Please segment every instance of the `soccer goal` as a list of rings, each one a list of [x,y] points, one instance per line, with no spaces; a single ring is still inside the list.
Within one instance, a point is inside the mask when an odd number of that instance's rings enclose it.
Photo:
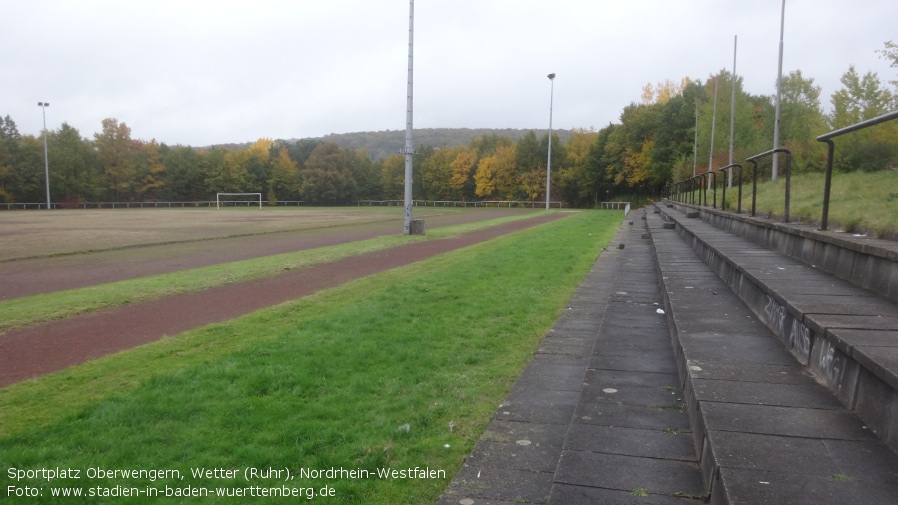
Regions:
[[[262,209],[262,193],[216,193],[216,206],[218,210],[223,203],[226,207],[229,203],[235,206],[246,204],[248,206],[251,204],[255,205],[256,202],[258,202],[259,209]],[[239,199],[235,199],[238,197],[243,197]]]

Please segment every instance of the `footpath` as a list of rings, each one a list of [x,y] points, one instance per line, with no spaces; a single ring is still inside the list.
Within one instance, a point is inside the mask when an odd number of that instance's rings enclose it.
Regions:
[[[856,333],[858,312],[879,312],[875,336],[885,357],[898,347],[898,338],[889,333],[894,302],[796,262],[667,206],[631,213],[548,334],[507,398],[498,406],[489,427],[447,489],[438,504],[664,504],[703,503],[726,504],[898,504],[898,462],[893,443],[898,407],[888,391],[876,391],[882,405],[859,412],[857,398],[866,398],[862,379],[855,379],[853,392],[843,392],[835,382],[819,375],[845,356],[838,368],[862,377],[865,367],[850,365],[851,348],[826,345],[828,330],[797,314],[785,294],[798,301],[800,292],[837,297],[825,304],[829,325]],[[769,299],[745,278],[764,280],[765,274],[786,286]],[[889,362],[880,360],[872,373],[890,379]],[[822,368],[809,365],[821,354],[825,357]],[[855,310],[838,310],[841,302]]]

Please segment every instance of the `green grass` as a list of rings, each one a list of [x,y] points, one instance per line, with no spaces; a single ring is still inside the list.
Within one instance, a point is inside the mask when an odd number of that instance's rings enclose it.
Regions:
[[[898,171],[833,173],[828,226],[829,230],[839,230],[855,233],[867,233],[877,236],[898,232]],[[821,218],[824,180],[823,174],[812,173],[796,175],[791,178],[790,219],[819,224]],[[758,215],[770,214],[782,217],[784,210],[785,179],[781,177],[775,182],[759,183],[756,207]],[[751,207],[751,182],[749,178],[743,185],[743,211],[749,212]],[[735,208],[735,191],[727,191],[728,208]]]
[[[43,478],[14,482],[7,478],[7,468],[179,469],[185,480],[86,479],[52,482],[52,486],[225,486],[332,486],[336,495],[325,503],[434,503],[459,467],[545,333],[621,222],[620,212],[590,211],[357,281],[228,322],[212,325],[0,390],[0,484],[38,486],[45,495],[28,503],[51,503],[49,485]],[[188,474],[191,467],[245,468],[289,468],[294,476],[300,467],[357,469],[425,467],[445,471],[446,479],[392,479],[295,481],[194,479]],[[115,498],[107,503],[145,503],[151,499]],[[255,498],[251,501],[279,503],[285,500]],[[196,499],[201,503],[235,500]],[[407,423],[409,431],[396,430]]]
[[[0,333],[13,329],[63,318],[90,313],[131,303],[141,302],[193,291],[198,291],[221,285],[245,281],[278,274],[288,270],[302,268],[386,249],[411,242],[438,239],[525,218],[535,217],[540,214],[525,214],[433,229],[423,236],[390,235],[351,243],[216,265],[63,291],[18,298],[0,303]]]

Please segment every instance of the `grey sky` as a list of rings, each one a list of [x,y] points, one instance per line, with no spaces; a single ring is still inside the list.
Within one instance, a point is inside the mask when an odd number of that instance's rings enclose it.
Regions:
[[[66,121],[88,138],[101,129],[101,120],[110,116],[129,124],[133,138],[196,146],[271,138],[300,138],[359,131],[404,129],[409,2],[405,0],[1,0],[0,116],[10,115],[23,134],[39,134],[42,125],[38,101],[48,101],[47,127],[54,130]],[[555,72],[554,128],[600,128],[619,119],[620,111],[631,102],[639,102],[643,84],[689,77],[704,80],[721,69],[733,70],[733,35],[739,35],[737,70],[750,94],[774,95],[782,0],[417,0],[415,7],[415,127],[547,128],[550,84],[545,75]],[[861,73],[875,70],[884,84],[898,75],[877,53],[889,39],[898,42],[898,7],[893,0],[786,0],[784,73],[797,69],[822,87],[824,108],[851,64]]]

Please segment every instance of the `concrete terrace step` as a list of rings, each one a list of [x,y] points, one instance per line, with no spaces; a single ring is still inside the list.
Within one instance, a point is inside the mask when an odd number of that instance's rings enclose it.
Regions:
[[[665,220],[676,223],[676,231],[688,241],[701,258],[716,272],[785,344],[850,409],[854,411],[894,450],[898,451],[898,303],[807,263],[728,233],[704,221],[686,218],[684,213],[667,207],[658,209]],[[870,264],[873,260],[859,260],[861,246],[848,247],[849,241],[814,241],[826,244],[828,257],[853,257],[842,262],[843,277],[851,277],[845,272],[857,270],[855,264]],[[888,254],[881,253],[877,262],[882,273],[892,270],[880,264]],[[711,220],[719,225],[724,219],[719,212]],[[845,245],[841,254],[834,249],[839,242]],[[764,235],[760,232],[747,232],[746,235]],[[782,231],[785,225],[775,226]],[[813,232],[803,231],[809,237]]]
[[[683,226],[644,209],[626,221],[548,334],[507,398],[498,406],[487,429],[439,501],[440,505],[613,503],[660,504],[702,503],[731,504],[894,504],[898,495],[898,456],[876,436],[871,428],[837,399],[805,363],[815,355],[813,340],[806,357],[798,361],[768,327],[763,303],[760,318],[737,294],[754,292],[748,279],[727,287],[732,278],[781,277],[782,266],[790,275],[781,292],[799,291],[799,265],[783,266],[768,252],[712,229],[699,232],[731,241],[730,256],[756,262],[760,270],[741,274],[738,266],[684,230],[686,226],[704,224],[686,217]],[[814,302],[835,308],[851,306],[850,315],[859,316],[868,306],[887,307],[875,295],[840,295],[835,282],[814,282]],[[772,297],[786,312],[805,303],[793,297]]]
[[[824,298],[860,296],[843,290],[851,286],[807,266],[747,242],[676,211],[663,208],[656,214],[650,210],[645,219],[654,245],[671,334],[703,476],[712,503],[729,504],[785,503],[894,504],[898,495],[898,457],[874,433],[876,425],[866,423],[836,399],[806,365],[815,360],[820,371],[835,370],[833,359],[846,364],[848,356],[825,338],[828,324],[819,335],[809,325],[802,329],[805,314],[792,313],[803,303],[796,294],[806,293],[839,308],[842,300]],[[856,400],[867,395],[856,378],[857,392],[850,396]],[[664,212],[668,221],[677,223],[673,229],[666,227],[660,212]],[[856,320],[866,310],[848,310]],[[785,340],[800,359],[793,357],[780,339]],[[889,307],[881,300],[873,302],[879,308]],[[867,303],[855,303],[853,307],[867,307]],[[765,290],[768,283],[779,289]],[[846,358],[833,358],[840,351]]]

